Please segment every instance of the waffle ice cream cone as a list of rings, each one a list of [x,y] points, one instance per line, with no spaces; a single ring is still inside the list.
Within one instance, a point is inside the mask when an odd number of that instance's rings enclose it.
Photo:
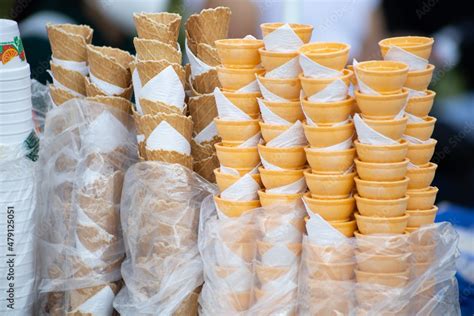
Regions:
[[[146,139],[151,134],[158,124],[165,120],[168,123],[185,138],[189,142],[191,142],[193,125],[191,118],[186,116],[172,113],[173,114],[163,113],[158,113],[154,115],[144,115],[138,118],[137,126],[138,124],[140,129],[144,134]]]
[[[84,79],[85,84],[86,94],[88,97],[103,96],[108,96],[108,94],[96,85],[92,83],[91,84],[89,77],[85,77],[85,81]],[[121,94],[115,95],[117,97],[121,97],[125,99],[130,100],[132,96],[133,91],[133,87],[131,83]]]
[[[189,111],[194,123],[194,133],[197,134],[205,128],[218,116],[214,95],[203,95],[196,97],[191,97],[188,102]]]
[[[174,163],[179,164],[190,169],[194,168],[193,167],[193,161],[192,156],[182,154],[175,151],[157,150],[152,150],[146,149],[146,160],[151,161],[161,161],[169,163]]]
[[[159,60],[164,59],[171,63],[181,64],[182,58],[182,53],[176,49],[176,47],[158,40],[147,39],[143,39],[135,37],[133,41],[137,56],[138,60]]]
[[[140,99],[140,105],[143,112],[143,114],[148,115],[146,114],[152,115],[160,113],[164,113],[173,114],[171,113],[179,114],[183,115],[183,114],[182,110],[178,109],[178,108],[159,101],[153,101],[146,99]]]
[[[134,13],[134,20],[138,35],[140,38],[149,39],[154,39],[172,45],[176,44],[179,34],[179,29],[181,21],[181,16],[177,14],[165,12],[155,13],[142,13]]]
[[[94,97],[88,97],[85,99],[96,102],[109,105],[116,109],[120,110],[128,114],[131,110],[133,105],[130,101],[126,99],[121,97],[111,96],[96,96]]]
[[[220,64],[221,64],[217,51],[217,49],[208,44],[204,43],[199,43],[197,46],[197,57],[206,64],[210,66],[216,66]]]
[[[183,67],[179,64],[171,63],[165,60],[160,60],[156,61],[136,61],[136,65],[141,82],[144,87],[148,81],[153,78],[166,68],[171,65],[182,82],[184,88],[185,82],[185,71]]]
[[[60,105],[72,99],[76,98],[77,97],[73,95],[67,91],[57,87],[53,85],[49,85],[49,89],[51,97],[55,105],[59,106]]]
[[[191,88],[194,95],[209,94],[213,92],[216,87],[221,87],[220,80],[219,82],[217,71],[213,69],[211,70],[196,76],[191,79]]]
[[[219,161],[216,154],[214,154],[202,160],[194,162],[193,167],[194,171],[196,172],[204,178],[211,182],[215,183],[216,182],[215,177],[215,175],[213,171],[214,170],[219,167]]]
[[[133,60],[133,57],[127,52],[119,49],[108,47],[100,47],[91,45],[87,45],[87,51],[88,61],[91,74],[101,80],[122,88],[126,88],[130,86],[131,80],[131,75],[129,65]]]
[[[48,24],[46,27],[52,51],[53,57],[63,60],[81,62],[87,61],[86,45],[91,43],[93,31],[89,26],[85,25],[59,24]]]
[[[211,141],[207,141],[202,143],[198,143],[193,139],[191,142],[191,147],[192,155],[195,161],[200,161],[205,159],[214,154],[215,154],[215,149],[214,145],[220,141],[219,137],[215,136]]]
[[[59,65],[55,64],[51,62],[50,65],[52,74],[57,81],[66,87],[80,94],[85,96],[86,94],[85,82],[85,78],[80,72],[69,70]]]

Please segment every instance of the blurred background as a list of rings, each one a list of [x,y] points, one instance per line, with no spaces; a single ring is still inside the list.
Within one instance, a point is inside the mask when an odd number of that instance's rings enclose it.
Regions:
[[[151,12],[167,11],[181,13],[184,22],[187,16],[204,8],[222,5],[229,6],[233,12],[230,37],[242,37],[248,34],[261,37],[259,24],[265,22],[294,22],[314,25],[313,41],[341,41],[351,44],[351,57],[360,60],[381,59],[377,42],[386,37],[405,35],[418,35],[435,37],[435,44],[430,62],[437,67],[430,88],[438,93],[432,115],[438,118],[433,137],[439,141],[433,161],[439,165],[434,185],[439,186],[438,203],[441,212],[437,220],[449,220],[455,225],[460,235],[461,258],[458,263],[460,286],[460,297],[464,315],[474,315],[474,12],[471,1],[449,0],[270,0],[0,0],[0,17],[13,19],[19,22],[24,45],[34,78],[44,83],[51,80],[47,73],[51,53],[45,28],[45,23],[64,23],[89,24],[94,30],[93,43],[126,49],[134,53],[132,39],[136,34],[131,13],[140,11]]]

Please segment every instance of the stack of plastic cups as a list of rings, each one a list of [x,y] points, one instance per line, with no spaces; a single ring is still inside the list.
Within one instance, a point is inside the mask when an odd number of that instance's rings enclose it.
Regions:
[[[429,116],[436,93],[427,89],[430,83],[435,65],[429,64],[429,59],[434,42],[433,38],[413,36],[386,38],[379,43],[383,59],[404,61],[410,66],[405,86],[409,92],[407,105],[405,110],[409,118],[404,138],[408,141],[408,151],[407,156],[410,161],[407,172],[409,180],[407,193],[408,197],[407,213],[409,217],[406,230],[409,234],[422,226],[434,223],[438,208],[434,205],[438,189],[431,186],[438,165],[430,162],[434,152],[437,141],[431,138],[434,128],[436,118]],[[413,263],[412,272],[414,278],[419,278],[430,266],[435,256],[435,243],[429,230],[414,234],[410,240],[410,248],[414,255],[411,257]],[[418,293],[419,306],[423,306],[432,296],[433,290],[429,284],[424,284]]]
[[[4,147],[0,165],[0,227],[0,314],[23,315],[31,313],[34,297],[35,267],[34,234],[33,213],[36,203],[33,163],[26,156],[18,159],[14,155],[22,154],[20,149],[33,130],[31,92],[30,68],[26,60],[20,37],[17,23],[13,21],[0,19],[0,54],[1,58],[0,69],[0,147]],[[12,151],[12,155],[8,155],[8,151]]]
[[[407,143],[402,139],[407,120],[403,110],[408,96],[408,91],[404,89],[408,68],[405,63],[389,61],[369,61],[356,64],[354,68],[359,86],[355,94],[362,118],[357,115],[355,119],[358,139],[355,143],[358,156],[355,160],[358,175],[355,179],[358,194],[355,196],[358,212],[355,214],[359,231],[356,235],[358,243],[356,278],[358,282],[356,296],[361,310],[370,310],[383,300],[387,301],[389,292],[394,297],[398,296],[409,281],[409,268],[408,261],[410,254],[404,232],[408,222],[406,211],[408,199],[407,190],[409,180],[406,176],[409,162],[406,157]]]

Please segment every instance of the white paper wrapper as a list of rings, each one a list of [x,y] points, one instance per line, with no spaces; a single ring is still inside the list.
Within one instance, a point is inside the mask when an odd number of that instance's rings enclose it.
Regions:
[[[278,102],[285,102],[290,101],[275,94],[266,88],[257,78],[258,85],[260,89],[260,91],[264,99],[269,101]]]
[[[185,44],[185,49],[191,68],[191,74],[192,78],[194,78],[199,75],[209,71],[215,68],[206,64],[196,56],[193,53],[189,48],[186,39]]]
[[[220,119],[226,120],[237,121],[244,121],[251,120],[251,117],[236,106],[221,92],[219,88],[215,88],[214,93],[214,97],[215,97],[218,114]]]
[[[260,110],[263,121],[268,124],[283,125],[290,125],[291,123],[270,110],[265,104],[261,98],[257,99],[259,106]]]
[[[57,65],[59,65],[64,68],[70,70],[76,71],[81,73],[82,75],[87,76],[89,73],[89,69],[86,62],[80,62],[65,60],[60,59],[56,58],[53,56],[51,56],[52,62]]]
[[[326,67],[312,60],[304,54],[300,54],[299,59],[300,65],[303,71],[305,77],[320,78],[332,78],[341,76],[342,72]]]
[[[285,185],[286,186],[277,187],[270,189],[266,189],[267,194],[268,193],[279,194],[292,194],[303,193],[307,191],[307,186],[304,177],[303,177],[298,180],[292,183]]]
[[[337,79],[328,85],[322,90],[313,95],[308,97],[308,100],[312,102],[332,102],[345,100],[348,94],[348,87],[342,79]]]
[[[293,125],[276,137],[267,143],[267,146],[270,147],[285,148],[292,147],[303,146],[307,145],[307,141],[305,136],[303,127],[302,123],[298,120]]]
[[[266,73],[265,76],[266,78],[281,79],[286,79],[297,78],[298,76],[301,72],[302,71],[299,62],[299,57],[297,56],[286,63]]]
[[[136,66],[132,73],[132,80],[134,92],[135,106],[138,113],[142,115],[144,114],[142,108],[141,108],[139,99],[140,93],[142,89],[141,79],[140,79],[137,67]]]
[[[126,89],[123,88],[112,84],[100,79],[93,75],[93,73],[89,71],[89,75],[91,83],[95,85],[100,89],[110,96],[119,95],[121,95]]]
[[[218,136],[216,124],[213,120],[211,123],[210,123],[194,137],[195,141],[200,144],[204,142],[211,141],[217,134]]]
[[[180,153],[184,155],[191,155],[191,147],[187,139],[172,126],[165,121],[161,121],[158,125],[149,136],[146,140],[146,145],[147,149],[152,150],[160,150],[175,151]]]
[[[258,196],[257,192],[260,188],[260,186],[254,179],[250,174],[246,174],[229,187],[222,191],[220,195],[223,199],[235,201],[246,201],[257,200]]]
[[[298,50],[304,43],[292,29],[289,24],[285,24],[280,27],[263,38],[264,43],[266,51],[283,52],[292,52]]]
[[[391,145],[398,144],[398,142],[378,132],[365,123],[359,114],[354,114],[354,122],[359,141],[364,144],[377,145]]]
[[[77,97],[81,98],[86,97],[78,92],[67,87],[57,80],[55,79],[51,70],[46,70],[52,79],[53,81],[54,86],[56,86],[56,87],[64,90]]]
[[[427,60],[409,52],[397,46],[391,46],[385,55],[383,60],[397,61],[406,63],[409,67],[409,71],[417,71],[426,69],[428,65],[428,60]]]

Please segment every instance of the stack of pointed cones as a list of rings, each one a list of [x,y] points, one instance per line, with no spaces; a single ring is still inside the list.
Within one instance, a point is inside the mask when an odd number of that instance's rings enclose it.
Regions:
[[[171,63],[176,64],[180,64],[182,60],[182,53],[175,47],[167,43],[162,42],[158,40],[137,38],[134,38],[134,45],[137,55],[137,60],[158,60],[163,59]]]
[[[133,17],[139,38],[158,40],[158,41],[172,45],[176,45],[178,39],[181,20],[181,16],[175,13],[162,12],[158,13],[135,13]]]
[[[72,99],[77,98],[74,95],[67,91],[63,89],[57,87],[52,84],[49,85],[49,90],[51,98],[55,105],[59,106],[68,101]]]

